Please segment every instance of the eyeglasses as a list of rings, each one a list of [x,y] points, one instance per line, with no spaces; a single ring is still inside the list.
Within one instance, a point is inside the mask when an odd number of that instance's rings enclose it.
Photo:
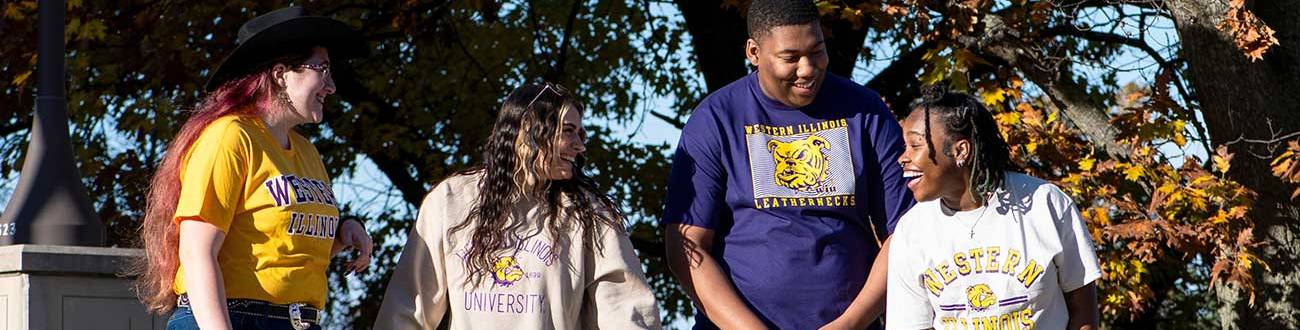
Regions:
[[[320,64],[302,64],[298,67],[307,68],[316,71],[320,73],[326,77],[330,77],[330,65],[327,63]]]

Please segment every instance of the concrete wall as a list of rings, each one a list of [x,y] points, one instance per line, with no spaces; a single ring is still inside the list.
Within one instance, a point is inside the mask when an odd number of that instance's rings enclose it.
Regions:
[[[166,316],[149,316],[130,290],[130,279],[120,276],[127,261],[141,256],[142,251],[134,249],[30,245],[0,246],[0,330],[124,329],[137,330],[165,329]]]

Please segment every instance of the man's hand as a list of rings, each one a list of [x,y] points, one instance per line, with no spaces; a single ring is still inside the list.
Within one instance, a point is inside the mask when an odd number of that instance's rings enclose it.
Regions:
[[[818,329],[823,330],[856,330],[860,329],[851,325],[849,321],[846,321],[842,316],[825,325],[824,325]]]

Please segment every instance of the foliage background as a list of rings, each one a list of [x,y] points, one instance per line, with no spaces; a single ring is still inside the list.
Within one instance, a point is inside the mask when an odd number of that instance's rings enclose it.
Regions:
[[[1300,178],[1299,131],[1300,45],[1300,2],[1293,0],[888,0],[836,1],[818,0],[831,53],[831,71],[878,90],[899,116],[922,84],[944,84],[979,95],[995,112],[1018,165],[1030,174],[1052,180],[1074,196],[1090,226],[1105,271],[1100,290],[1104,323],[1111,328],[1294,328],[1300,326],[1293,284],[1297,280],[1295,184]],[[631,216],[630,232],[666,317],[671,321],[694,312],[666,270],[658,220],[675,132],[701,97],[749,72],[743,58],[745,1],[488,1],[383,1],[367,0],[187,2],[162,0],[72,0],[68,2],[67,40],[71,126],[80,171],[115,246],[132,246],[149,178],[164,148],[197,100],[209,70],[232,49],[237,26],[257,14],[292,4],[339,19],[363,31],[372,55],[338,70],[339,95],[331,98],[324,125],[301,127],[320,149],[348,215],[364,217],[378,245],[372,272],[356,277],[332,276],[332,323],[347,328],[367,328],[373,319],[387,279],[423,194],[446,175],[474,163],[501,98],[516,85],[548,79],[578,92],[587,101],[590,171]],[[34,105],[36,0],[5,0],[0,7],[0,89],[0,187],[14,187]]]

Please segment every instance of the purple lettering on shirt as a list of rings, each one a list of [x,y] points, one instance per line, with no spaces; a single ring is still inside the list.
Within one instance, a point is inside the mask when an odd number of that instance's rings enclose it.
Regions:
[[[290,200],[289,193],[289,185],[283,176],[279,176],[268,180],[263,184],[267,187],[268,192],[275,202],[276,206],[283,206],[289,204]]]

